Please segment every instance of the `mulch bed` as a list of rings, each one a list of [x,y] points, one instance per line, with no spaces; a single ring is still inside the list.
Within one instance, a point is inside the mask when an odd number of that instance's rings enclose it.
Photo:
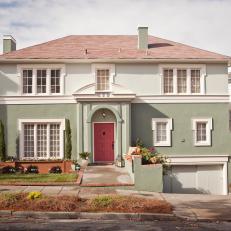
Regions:
[[[0,193],[0,210],[26,211],[50,211],[83,212],[125,212],[140,213],[138,212],[147,213],[163,213],[168,214],[172,213],[172,206],[167,202],[163,200],[149,199],[132,196],[105,195],[99,196],[92,199],[83,199],[76,196],[51,196],[43,195],[39,198],[33,199],[28,199],[28,193]]]

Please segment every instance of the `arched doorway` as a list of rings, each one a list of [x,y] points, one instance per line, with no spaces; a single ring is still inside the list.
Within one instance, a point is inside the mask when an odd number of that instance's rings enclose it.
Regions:
[[[93,114],[92,118],[93,144],[93,161],[96,162],[114,162],[115,158],[115,153],[116,131],[116,118],[113,112],[110,110],[106,108],[101,108],[103,109],[99,109]]]

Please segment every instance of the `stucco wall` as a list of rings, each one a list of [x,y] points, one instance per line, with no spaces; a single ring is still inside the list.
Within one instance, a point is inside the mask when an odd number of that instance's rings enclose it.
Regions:
[[[76,124],[77,120],[76,109],[76,104],[60,104],[58,105],[0,105],[0,118],[3,122],[5,126],[5,135],[7,151],[7,156],[17,156],[19,147],[18,136],[19,136],[18,131],[18,119],[59,119],[64,118],[69,119],[72,131],[72,153],[74,158],[76,155],[76,139],[77,141],[76,132]]]
[[[221,104],[132,104],[131,109],[131,124],[132,141],[133,145],[137,137],[143,140],[144,144],[148,146],[153,146],[153,133],[151,124],[152,118],[173,118],[172,143],[172,147],[157,147],[157,150],[161,153],[169,155],[177,155],[179,154],[184,155],[193,154],[197,155],[204,154],[231,154],[231,132],[229,131],[228,120],[228,104],[224,104],[220,103]],[[193,141],[193,133],[191,119],[194,117],[213,117],[212,144],[212,146],[204,147],[195,147]]]
[[[161,77],[159,71],[158,64],[130,64],[116,64],[115,67],[116,76],[115,77],[115,83],[120,84],[126,87],[138,95],[159,95],[161,92]],[[95,78],[92,72],[91,64],[82,64],[66,64],[65,89],[65,95],[71,95],[77,90],[87,85],[95,82]],[[228,94],[228,73],[226,64],[206,64],[207,75],[205,79],[206,83],[206,94]],[[16,64],[0,64],[0,96],[20,95],[20,77],[17,76],[17,68]]]

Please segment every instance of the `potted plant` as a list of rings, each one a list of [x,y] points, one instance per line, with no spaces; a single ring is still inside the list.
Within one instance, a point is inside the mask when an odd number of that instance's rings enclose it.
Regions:
[[[72,160],[71,168],[73,171],[80,170],[80,166],[77,160]]]
[[[88,162],[90,154],[89,152],[81,152],[80,154],[79,152],[79,156],[81,159],[81,165],[83,166],[87,166],[88,164]]]

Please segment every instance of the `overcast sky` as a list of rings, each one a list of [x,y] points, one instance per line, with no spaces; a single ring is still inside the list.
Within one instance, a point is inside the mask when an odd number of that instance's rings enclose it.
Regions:
[[[156,36],[191,45],[231,56],[231,0],[0,0],[0,35],[11,34],[17,41],[17,49],[43,42],[60,37],[72,34],[136,34],[138,25],[149,27],[149,33]],[[2,40],[1,38],[0,51],[2,54]]]

